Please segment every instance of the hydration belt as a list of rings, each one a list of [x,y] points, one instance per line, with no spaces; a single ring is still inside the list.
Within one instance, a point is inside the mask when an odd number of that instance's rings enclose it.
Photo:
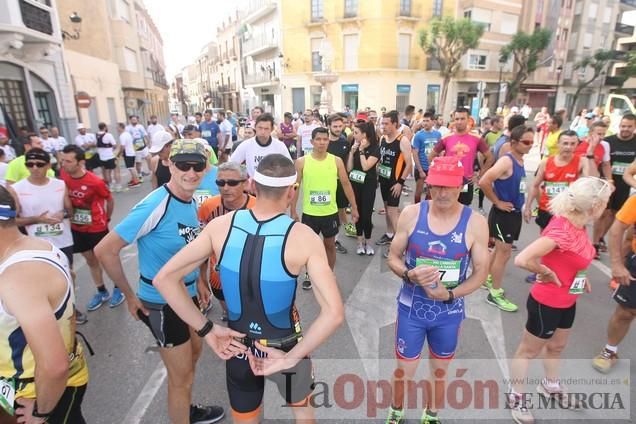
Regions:
[[[302,333],[294,333],[290,335],[282,338],[272,339],[261,339],[253,338],[248,336],[241,338],[235,337],[234,339],[239,342],[248,347],[256,347],[255,344],[257,342],[263,346],[276,348],[283,350],[293,348],[302,338]]]

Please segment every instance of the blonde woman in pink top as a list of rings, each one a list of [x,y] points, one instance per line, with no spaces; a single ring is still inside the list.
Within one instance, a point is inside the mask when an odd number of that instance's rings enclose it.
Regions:
[[[541,237],[525,248],[515,259],[515,265],[537,274],[537,282],[532,286],[527,302],[528,317],[521,341],[511,363],[511,381],[516,382],[512,386],[508,401],[514,421],[523,424],[534,423],[534,419],[524,403],[524,386],[521,382],[525,381],[529,362],[545,350],[543,359],[546,376],[536,390],[548,397],[555,397],[562,408],[576,408],[575,404],[569,402],[564,387],[559,384],[559,361],[561,353],[566,346],[575,315],[577,298],[582,294],[590,292],[590,286],[586,276],[587,270],[596,253],[587,232],[586,225],[595,221],[605,209],[612,190],[608,182],[595,177],[582,177],[575,181],[564,191],[552,199],[549,206],[554,217],[543,231]]]

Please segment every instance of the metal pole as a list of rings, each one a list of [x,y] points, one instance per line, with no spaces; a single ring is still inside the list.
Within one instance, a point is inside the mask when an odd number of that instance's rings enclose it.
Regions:
[[[494,110],[495,114],[500,104],[500,96],[501,90],[502,76],[503,66],[500,62],[499,77],[499,78],[497,90],[497,99],[496,104]]]

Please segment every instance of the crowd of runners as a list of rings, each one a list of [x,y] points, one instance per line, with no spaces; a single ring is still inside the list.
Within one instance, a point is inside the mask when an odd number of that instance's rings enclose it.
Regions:
[[[273,381],[298,422],[314,423],[315,411],[307,400],[315,386],[310,356],[344,321],[344,308],[334,272],[337,260],[352,256],[338,238],[355,237],[357,255],[383,254],[391,271],[402,281],[396,304],[395,350],[397,369],[387,424],[404,422],[404,381],[413,379],[426,342],[432,373],[446,371],[457,349],[467,296],[483,288],[483,301],[509,314],[520,308],[506,297],[505,269],[514,265],[529,271],[525,329],[510,365],[512,382],[506,400],[515,423],[535,422],[522,397],[529,360],[542,356],[546,373],[537,390],[566,408],[578,408],[559,379],[558,359],[567,344],[579,297],[590,291],[589,265],[608,251],[612,274],[610,283],[617,306],[609,322],[606,340],[597,340],[601,352],[590,363],[598,372],[609,373],[618,360],[618,349],[636,313],[636,242],[632,236],[636,213],[636,115],[623,115],[617,133],[610,134],[606,117],[583,111],[569,129],[563,129],[563,115],[540,110],[531,121],[518,109],[476,121],[464,107],[454,110],[449,119],[408,105],[405,111],[365,110],[322,115],[316,110],[285,114],[280,121],[256,106],[242,125],[231,112],[205,111],[182,123],[177,114],[164,126],[153,116],[145,127],[135,115],[113,129],[101,122],[95,135],[79,124],[76,138],[68,143],[55,128],[40,128],[38,134],[26,131],[11,141],[0,131],[0,411],[0,422],[83,423],[82,402],[89,376],[84,344],[75,331],[98,307],[126,305],[133,318],[146,325],[156,342],[168,376],[167,414],[172,423],[214,423],[225,417],[224,407],[192,404],[192,384],[204,343],[226,362],[226,383],[233,422],[259,423],[266,377]],[[87,305],[76,304],[74,254],[83,255],[96,289]],[[304,330],[295,302],[297,285],[314,294],[321,312]],[[119,192],[146,188],[149,193],[115,225],[110,225]],[[420,422],[441,423],[443,397],[433,384]],[[120,255],[132,243],[138,248],[138,278],[130,282]],[[522,227],[534,219],[539,236],[527,246],[516,246]],[[532,149],[543,157],[536,170],[527,173],[524,159]],[[206,314],[217,301],[222,311],[222,322],[212,323]],[[372,234],[379,215],[384,215],[386,232]],[[413,196],[407,207],[404,196]]]

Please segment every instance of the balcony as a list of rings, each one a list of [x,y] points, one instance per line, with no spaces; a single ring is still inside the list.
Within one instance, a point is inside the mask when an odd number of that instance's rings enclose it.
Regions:
[[[279,77],[273,73],[265,72],[259,72],[257,73],[244,75],[244,81],[245,85],[273,85],[279,82]]]
[[[264,32],[255,33],[250,36],[250,39],[243,41],[243,55],[244,57],[257,55],[265,52],[269,50],[278,48],[278,42],[277,37],[266,36]]]
[[[625,77],[621,76],[607,76],[605,79],[605,85],[608,86],[618,87],[622,86],[626,79]]]
[[[626,10],[631,10],[636,8],[636,0],[620,0],[619,3],[622,8]]]
[[[615,29],[615,33],[629,36],[634,34],[634,26],[621,23],[616,23]]]
[[[49,35],[53,35],[53,26],[50,12],[42,8],[24,0],[20,0],[20,9],[23,23],[27,28]]]
[[[236,88],[236,84],[232,83],[230,84],[224,85],[220,85],[218,86],[218,90],[222,93],[229,93],[237,91]]]
[[[244,23],[251,23],[255,22],[261,18],[266,16],[276,10],[277,4],[276,0],[249,0],[248,6],[248,10],[246,11],[246,15],[243,19]]]

